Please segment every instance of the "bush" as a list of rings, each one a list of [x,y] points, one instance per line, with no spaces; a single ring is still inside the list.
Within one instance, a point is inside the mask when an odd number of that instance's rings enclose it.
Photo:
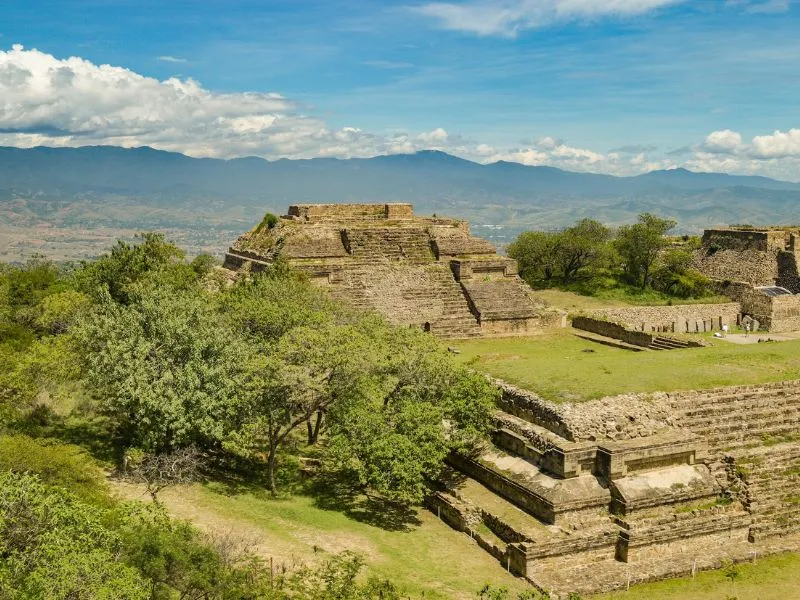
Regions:
[[[45,439],[35,439],[25,435],[0,435],[0,472],[7,471],[20,474],[36,474],[46,484],[59,487],[74,493],[80,499],[94,503],[105,503],[107,498],[107,489],[103,474],[94,461],[84,450],[76,446]]]
[[[267,212],[255,230],[256,233],[260,233],[265,230],[270,230],[274,228],[279,222],[279,218],[275,215]]]

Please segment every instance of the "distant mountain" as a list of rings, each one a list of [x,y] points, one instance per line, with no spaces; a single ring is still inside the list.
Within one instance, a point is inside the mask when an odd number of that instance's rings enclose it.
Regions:
[[[800,223],[800,184],[760,177],[691,172],[682,168],[629,177],[570,172],[555,168],[504,162],[483,165],[437,151],[359,159],[265,160],[253,157],[228,160],[198,159],[145,147],[132,149],[102,146],[78,148],[0,148],[0,227],[52,227],[181,228],[192,231],[242,229],[258,221],[264,211],[283,213],[289,204],[308,202],[412,202],[418,212],[444,214],[468,218],[479,233],[505,242],[523,229],[560,227],[587,215],[612,224],[632,221],[640,211],[651,211],[678,219],[682,231],[697,231],[707,226],[735,222],[759,224],[786,222]]]

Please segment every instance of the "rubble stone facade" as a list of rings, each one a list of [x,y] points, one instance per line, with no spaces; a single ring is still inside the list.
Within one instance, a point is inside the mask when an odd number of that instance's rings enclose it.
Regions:
[[[471,235],[467,223],[453,219],[415,216],[411,204],[309,204],[291,206],[272,228],[262,227],[242,235],[227,251],[224,267],[231,270],[249,268],[255,271],[267,268],[279,257],[286,259],[293,268],[305,273],[316,283],[329,289],[332,295],[357,307],[382,313],[393,323],[420,327],[444,338],[529,335],[546,327],[565,326],[565,315],[536,302],[529,287],[518,277],[516,261],[499,255],[489,242]]]
[[[472,456],[454,455],[449,462],[453,471],[446,485],[429,499],[430,508],[453,527],[467,533],[508,568],[557,598],[565,598],[570,592],[591,593],[623,588],[630,584],[686,574],[769,553],[800,549],[800,381],[686,392],[626,395],[576,404],[557,404],[499,381],[503,394],[495,419],[494,441]]]

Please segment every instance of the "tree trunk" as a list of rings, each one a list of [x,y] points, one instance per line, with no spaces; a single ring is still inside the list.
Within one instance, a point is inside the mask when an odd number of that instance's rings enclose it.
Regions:
[[[275,468],[276,464],[277,446],[276,444],[270,446],[267,463],[267,468],[268,488],[272,495],[276,495]]]
[[[322,410],[316,412],[316,417],[313,429],[310,433],[309,441],[309,445],[315,445],[318,441],[319,435],[323,421],[324,415]]]

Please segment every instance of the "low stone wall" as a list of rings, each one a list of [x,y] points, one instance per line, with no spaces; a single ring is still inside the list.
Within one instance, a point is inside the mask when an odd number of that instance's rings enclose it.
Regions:
[[[647,306],[594,310],[589,315],[624,324],[633,329],[646,332],[694,333],[698,331],[717,330],[721,329],[722,325],[735,325],[742,310],[741,305],[737,302],[719,304],[700,304],[661,306]]]
[[[290,205],[287,216],[307,220],[334,219],[338,220],[355,219],[361,220],[370,219],[408,219],[413,218],[413,205],[404,203],[389,203],[385,204],[312,204]]]
[[[610,321],[588,317],[580,316],[575,316],[572,321],[572,326],[577,329],[587,331],[610,338],[619,340],[632,345],[643,347],[649,347],[653,340],[653,335],[644,332],[627,330],[624,326]]]

